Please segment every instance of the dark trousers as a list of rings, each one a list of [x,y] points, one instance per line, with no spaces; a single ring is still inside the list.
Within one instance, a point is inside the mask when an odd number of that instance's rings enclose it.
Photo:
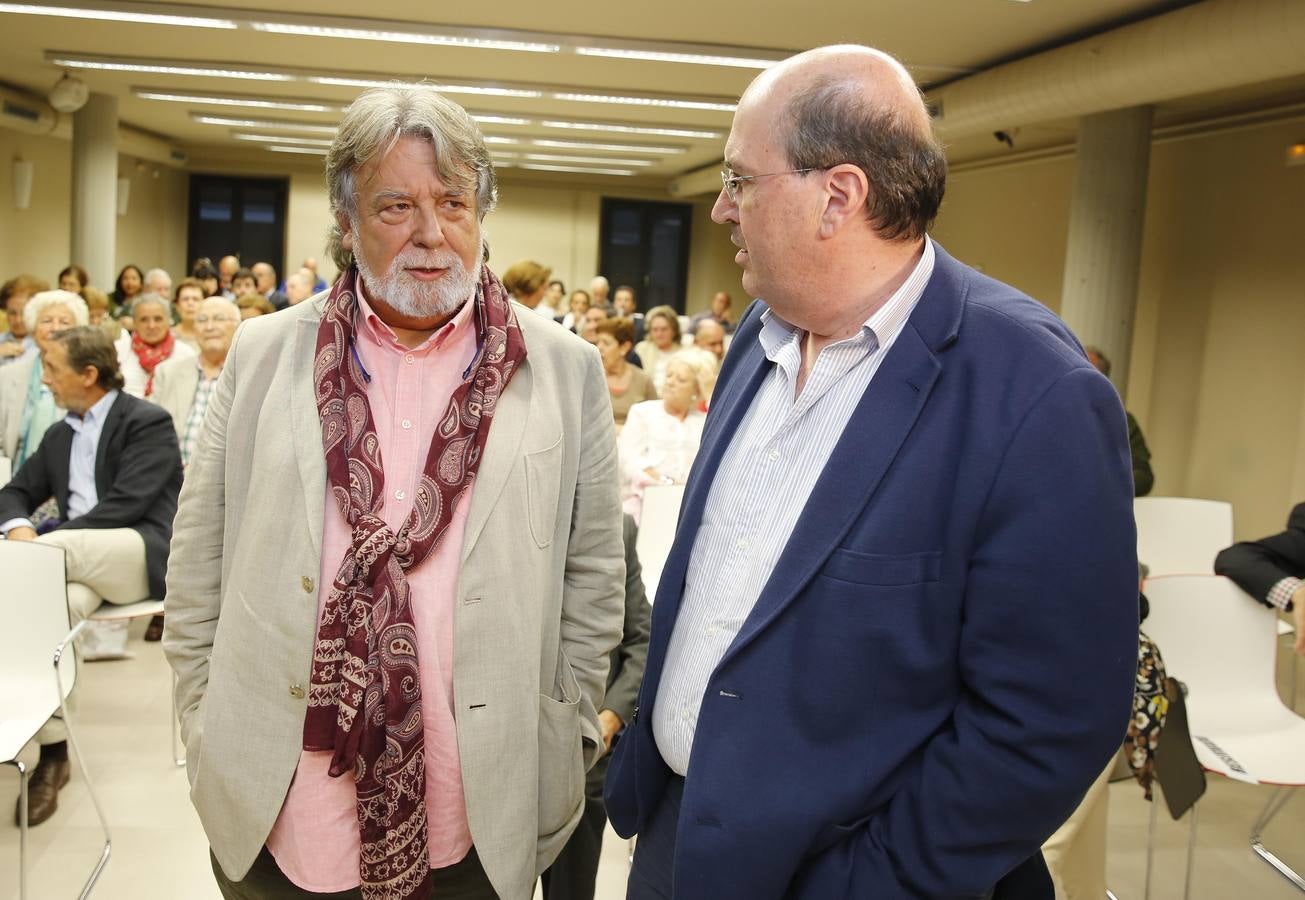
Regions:
[[[593,900],[596,888],[596,877],[607,820],[603,795],[604,783],[611,753],[603,756],[589,772],[586,781],[584,813],[577,828],[555,861],[541,876],[544,900]]]
[[[269,850],[265,846],[244,879],[238,882],[231,881],[223,872],[215,857],[210,853],[212,868],[221,893],[226,900],[361,900],[362,895],[360,887],[338,892],[322,893],[306,891],[293,884],[279,868]],[[450,866],[432,870],[432,889],[429,896],[441,900],[498,900],[473,847],[463,860]]]

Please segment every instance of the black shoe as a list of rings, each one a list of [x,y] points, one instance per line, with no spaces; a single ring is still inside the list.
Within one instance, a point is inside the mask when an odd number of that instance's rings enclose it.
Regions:
[[[67,758],[55,760],[40,761],[28,780],[28,826],[39,825],[51,817],[57,809],[58,791],[70,781],[70,764]],[[21,828],[21,796],[15,811],[15,821]]]
[[[152,617],[144,635],[144,640],[148,642],[156,642],[160,641],[163,635],[164,627],[164,616],[160,614]]]

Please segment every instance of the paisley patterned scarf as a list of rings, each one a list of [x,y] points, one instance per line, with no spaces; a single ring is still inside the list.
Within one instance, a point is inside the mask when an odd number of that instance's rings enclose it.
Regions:
[[[155,370],[159,364],[170,358],[175,347],[175,339],[173,333],[169,330],[162,341],[156,344],[148,344],[136,333],[132,333],[131,346],[137,358],[141,367],[147,374],[147,379],[143,397],[149,398],[152,394]]]
[[[404,900],[427,888],[429,874],[423,730],[414,623],[406,573],[422,562],[445,534],[460,496],[471,487],[485,447],[498,398],[526,356],[526,347],[502,283],[485,268],[474,301],[480,346],[467,378],[455,389],[429,449],[410,515],[396,533],[383,522],[384,470],[362,370],[354,352],[358,272],[352,265],[328,295],[319,328],[313,374],[330,489],[353,534],[352,545],[341,564],[321,614],[314,651],[303,746],[306,751],[333,751],[330,776],[354,772],[361,837],[360,876],[365,900]]]

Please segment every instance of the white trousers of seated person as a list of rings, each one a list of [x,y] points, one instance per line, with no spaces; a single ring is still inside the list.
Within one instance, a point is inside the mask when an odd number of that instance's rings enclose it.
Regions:
[[[1097,900],[1106,896],[1106,875],[1109,795],[1108,788],[1115,761],[1114,757],[1089,788],[1080,804],[1068,820],[1044,843],[1042,850],[1055,887],[1056,900]]]
[[[65,553],[68,598],[71,622],[74,626],[95,611],[103,601],[121,605],[148,599],[149,590],[144,541],[137,531],[127,528],[113,529],[62,529],[37,537],[37,541],[61,547]],[[67,730],[61,718],[56,714],[38,731],[37,740],[40,744],[58,743],[67,739]],[[70,706],[76,691],[68,699]]]

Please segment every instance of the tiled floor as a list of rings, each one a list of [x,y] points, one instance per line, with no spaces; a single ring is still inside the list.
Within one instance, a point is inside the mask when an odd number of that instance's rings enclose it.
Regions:
[[[140,642],[144,621],[132,628],[131,661],[88,664],[82,670],[79,736],[113,831],[113,856],[93,895],[100,900],[212,900],[219,897],[209,870],[206,841],[188,801],[185,774],[169,761],[169,674],[158,645]],[[1301,894],[1249,851],[1247,833],[1269,790],[1212,778],[1202,809],[1193,898],[1211,900],[1301,900]],[[31,831],[29,897],[35,900],[73,898],[96,860],[101,844],[95,813],[78,772],[60,795],[60,810],[49,822]],[[1110,884],[1120,900],[1142,898],[1148,806],[1132,781],[1111,785]],[[1180,898],[1188,822],[1175,823],[1162,814],[1158,834],[1153,898]],[[17,898],[18,834],[9,810],[17,792],[16,776],[7,767],[0,779],[0,899]],[[1305,797],[1292,801],[1266,834],[1267,842],[1299,870],[1305,870]],[[598,900],[624,898],[625,843],[609,830],[599,873]],[[1279,664],[1280,682],[1285,685],[1290,670],[1284,657]],[[1305,664],[1297,675],[1305,704]],[[23,759],[35,763],[35,748],[28,748]]]

